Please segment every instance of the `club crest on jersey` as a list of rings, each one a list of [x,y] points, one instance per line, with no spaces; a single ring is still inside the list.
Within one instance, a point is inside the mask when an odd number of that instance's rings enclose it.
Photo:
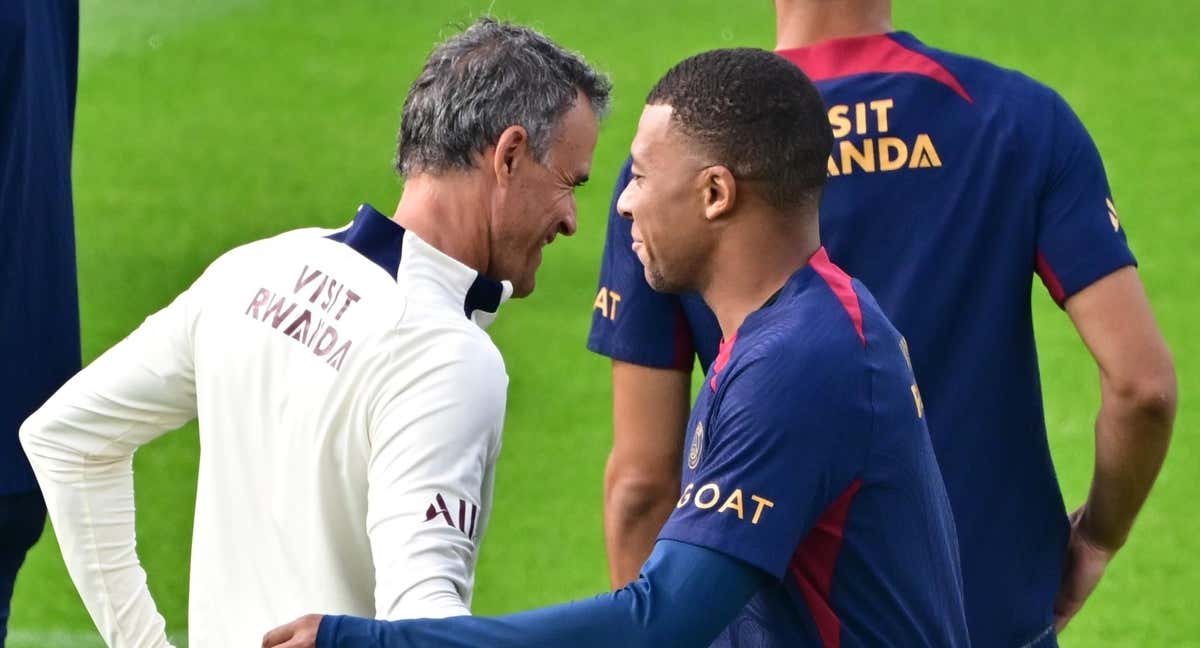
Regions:
[[[688,456],[688,468],[694,471],[697,467],[704,449],[704,427],[702,422],[698,422],[692,437],[692,441]]]

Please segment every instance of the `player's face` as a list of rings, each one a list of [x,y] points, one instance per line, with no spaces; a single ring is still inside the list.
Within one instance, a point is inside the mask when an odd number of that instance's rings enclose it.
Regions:
[[[491,277],[512,281],[515,297],[525,297],[534,290],[536,272],[542,261],[542,249],[559,234],[570,236],[576,232],[577,212],[574,191],[587,180],[598,135],[597,119],[585,96],[580,94],[575,104],[562,118],[544,162],[538,162],[531,149],[526,146],[521,153],[521,159],[514,164],[510,183],[493,212],[489,267],[488,273]]]
[[[672,107],[652,104],[644,109],[631,150],[633,162],[631,180],[619,198],[617,208],[623,217],[632,219],[633,249],[643,264],[647,281],[656,291],[676,293],[696,290],[702,282],[706,259],[713,246],[713,232],[704,216],[704,184],[700,173],[706,166],[683,134],[671,125]]]

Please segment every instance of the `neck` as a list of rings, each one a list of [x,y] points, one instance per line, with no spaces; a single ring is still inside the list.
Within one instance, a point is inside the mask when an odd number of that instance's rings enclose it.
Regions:
[[[716,316],[725,340],[731,339],[749,315],[763,306],[768,299],[782,288],[793,274],[807,263],[820,246],[815,215],[796,224],[779,224],[784,217],[774,214],[762,214],[763,219],[771,219],[766,223],[745,222],[739,226],[727,228],[711,257],[709,266],[714,270],[698,291]]]
[[[441,176],[419,175],[408,179],[392,219],[440,251],[482,274],[487,270],[489,258],[489,232],[488,221],[484,216],[487,212],[487,201],[475,178],[459,173],[451,172]]]
[[[790,49],[808,46],[831,39],[878,34],[892,31],[891,0],[775,0],[776,18],[777,50]]]

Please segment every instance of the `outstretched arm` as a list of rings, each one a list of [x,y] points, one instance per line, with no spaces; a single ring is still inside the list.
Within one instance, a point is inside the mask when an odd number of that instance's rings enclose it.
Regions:
[[[446,619],[385,622],[352,617],[305,617],[265,635],[263,648],[396,648],[409,647],[470,648],[478,645],[499,648],[605,648],[613,646],[659,648],[663,646],[706,647],[737,615],[769,577],[760,569],[716,551],[676,541],[658,541],[638,580],[617,591],[586,600],[500,617],[455,617]]]

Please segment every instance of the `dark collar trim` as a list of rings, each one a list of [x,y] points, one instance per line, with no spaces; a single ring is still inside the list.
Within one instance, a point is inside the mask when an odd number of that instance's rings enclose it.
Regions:
[[[393,279],[397,279],[405,232],[404,228],[366,203],[359,207],[353,223],[347,228],[329,235],[328,239],[346,244],[387,272]],[[503,300],[504,292],[503,284],[478,273],[464,296],[464,313],[469,319],[477,309],[494,314]]]
[[[397,278],[398,269],[405,232],[404,228],[365,203],[360,206],[350,227],[328,236],[328,239],[344,243],[370,260],[387,272],[393,279]]]

